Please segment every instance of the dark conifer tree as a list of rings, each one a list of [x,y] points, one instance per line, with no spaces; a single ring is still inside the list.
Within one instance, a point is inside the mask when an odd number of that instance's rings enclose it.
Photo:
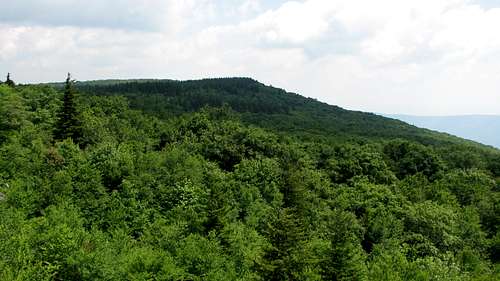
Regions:
[[[13,87],[15,86],[14,80],[13,82],[10,78],[10,73],[8,73],[7,76],[6,82],[5,82],[8,86]]]
[[[306,264],[304,260],[300,260],[296,259],[301,248],[304,244],[306,237],[305,231],[300,219],[293,208],[283,208],[278,210],[274,222],[267,227],[264,231],[272,246],[268,249],[263,257],[263,262],[258,265],[258,267],[265,280],[297,280],[296,276],[300,274]]]
[[[66,81],[64,94],[63,101],[63,106],[58,114],[58,118],[55,129],[54,136],[55,140],[62,140],[70,138],[77,144],[82,135],[81,130],[81,124],[78,112],[76,106],[76,93],[73,87],[73,82],[69,73]]]

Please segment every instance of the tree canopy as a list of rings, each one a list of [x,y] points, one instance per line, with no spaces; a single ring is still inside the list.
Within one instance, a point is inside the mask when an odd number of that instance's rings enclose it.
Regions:
[[[0,280],[435,280],[498,280],[500,276],[500,176],[498,167],[500,151],[449,136],[412,127],[394,120],[332,107],[245,79],[223,79],[181,82],[165,81],[73,83],[69,76],[65,84],[0,86],[0,268]],[[378,134],[363,130],[371,125],[382,129]]]

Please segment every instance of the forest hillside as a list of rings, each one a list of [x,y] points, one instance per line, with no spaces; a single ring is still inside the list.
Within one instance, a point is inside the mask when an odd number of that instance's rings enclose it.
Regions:
[[[0,280],[342,280],[500,280],[500,150],[452,136],[415,127],[400,121],[366,113],[350,111],[268,86],[247,78],[209,79],[195,81],[145,80],[75,82],[68,76],[66,83],[31,85],[1,84],[0,89],[0,264]]]

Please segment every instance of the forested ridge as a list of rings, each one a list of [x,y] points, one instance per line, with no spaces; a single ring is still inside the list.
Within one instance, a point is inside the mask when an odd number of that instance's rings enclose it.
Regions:
[[[346,110],[339,107],[333,106],[270,86],[267,86],[249,78],[220,78],[189,81],[161,80],[110,80],[83,82],[78,82],[75,86],[83,92],[92,95],[118,95],[127,97],[132,108],[141,110],[147,113],[153,113],[159,117],[169,117],[188,112],[194,112],[205,106],[219,107],[227,104],[234,110],[242,114],[240,119],[245,123],[303,136],[311,135],[315,138],[333,135],[332,140],[372,139],[377,138],[382,139],[405,138],[428,144],[458,143],[464,140],[427,130],[423,130],[394,119],[385,118],[374,114]],[[61,87],[60,84],[53,85]]]
[[[73,82],[69,74],[66,83],[45,85],[17,85],[13,82],[0,84],[0,280],[500,280],[500,150],[450,136],[417,128],[398,121],[366,113],[349,111],[268,86],[247,78],[208,79],[195,81],[149,80]]]

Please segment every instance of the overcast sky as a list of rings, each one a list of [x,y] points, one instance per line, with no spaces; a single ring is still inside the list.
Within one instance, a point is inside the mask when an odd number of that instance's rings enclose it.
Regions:
[[[346,108],[373,112],[427,115],[476,114],[500,114],[500,0],[313,0],[295,1],[273,0],[21,0],[2,0],[0,14],[0,73],[11,72],[16,82],[62,81],[69,70],[77,80],[116,78],[161,78],[184,79],[236,76],[252,77],[265,83]]]

